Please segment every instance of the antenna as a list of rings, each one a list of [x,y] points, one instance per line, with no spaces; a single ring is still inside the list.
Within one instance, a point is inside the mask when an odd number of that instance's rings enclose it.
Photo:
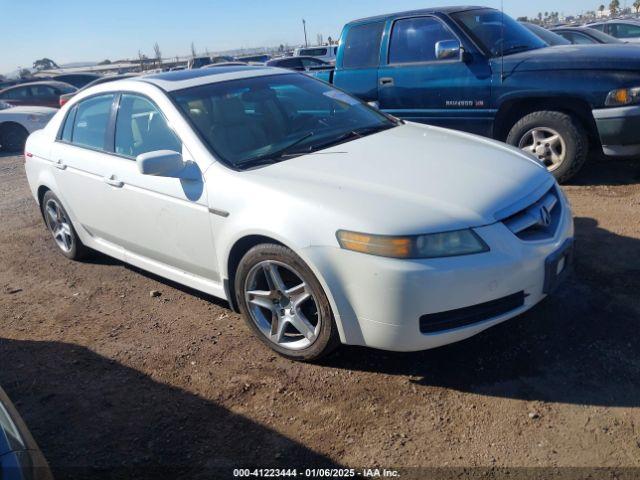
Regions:
[[[504,26],[504,0],[501,0],[501,56],[501,73],[500,77],[501,79],[501,83],[504,82]]]

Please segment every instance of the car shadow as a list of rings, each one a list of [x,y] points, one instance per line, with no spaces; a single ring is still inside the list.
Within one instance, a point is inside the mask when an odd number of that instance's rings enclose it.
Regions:
[[[632,158],[609,158],[600,153],[591,155],[583,167],[575,176],[564,184],[568,186],[619,186],[640,183],[640,157]]]
[[[337,467],[334,462],[277,432],[189,392],[161,383],[142,373],[78,345],[48,341],[28,341],[0,338],[0,383],[14,402],[51,466],[55,478],[65,479],[168,478],[233,478],[233,468],[268,467]]]
[[[553,294],[524,315],[499,325],[465,341],[436,349],[414,353],[391,353],[356,347],[346,347],[324,362],[328,366],[339,368],[410,376],[415,385],[443,387],[465,392],[498,397],[589,405],[640,407],[640,362],[637,357],[640,350],[640,240],[618,235],[598,227],[597,222],[590,218],[576,218],[576,252],[572,276]]]

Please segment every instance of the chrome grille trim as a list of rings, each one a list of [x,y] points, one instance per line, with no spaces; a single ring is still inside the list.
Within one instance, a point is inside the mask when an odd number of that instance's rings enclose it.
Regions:
[[[535,240],[552,237],[554,235],[558,225],[561,211],[561,204],[558,189],[555,185],[538,200],[526,208],[518,212],[503,220],[503,222],[511,232],[523,240]]]

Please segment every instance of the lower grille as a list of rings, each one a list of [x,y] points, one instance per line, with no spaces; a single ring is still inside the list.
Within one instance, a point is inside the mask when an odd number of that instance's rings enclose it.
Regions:
[[[422,315],[419,320],[421,333],[433,333],[470,325],[494,318],[521,307],[524,305],[525,295],[524,290],[511,295],[472,306],[438,313]]]

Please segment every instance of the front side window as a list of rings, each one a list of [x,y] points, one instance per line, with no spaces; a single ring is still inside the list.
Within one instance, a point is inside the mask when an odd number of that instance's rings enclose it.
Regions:
[[[18,88],[12,89],[2,94],[2,98],[10,100],[13,99],[15,100],[20,99],[25,99],[29,97],[29,93],[27,87]]]
[[[349,29],[346,37],[343,56],[343,68],[364,68],[377,66],[379,62],[380,44],[384,23],[381,22],[354,26]]]
[[[215,156],[225,163],[235,168],[246,168],[263,163],[272,163],[326,148],[330,146],[377,132],[395,126],[395,122],[357,99],[322,82],[300,74],[281,74],[207,84],[171,93],[174,100]]]
[[[609,34],[617,38],[631,38],[640,37],[640,25],[636,26],[637,25],[625,24],[620,23],[618,24],[609,24]]]
[[[593,44],[597,43],[595,40],[590,38],[583,34],[575,32],[568,32],[564,35],[568,37],[572,44]]]
[[[105,150],[107,128],[109,121],[111,108],[114,98],[114,94],[108,94],[89,98],[78,103],[74,122],[71,142],[75,145],[101,150]]]
[[[458,12],[451,15],[458,25],[490,56],[497,57],[547,47],[546,43],[541,39],[512,18],[497,10],[491,9],[478,9]]]
[[[168,125],[164,117],[155,105],[147,99],[138,95],[130,94],[122,94],[119,105],[115,128],[115,150],[117,154],[133,158],[141,154],[161,150],[169,150],[181,153],[182,149],[181,143],[175,134]]]
[[[398,20],[394,25],[391,37],[389,53],[389,63],[401,63],[424,62],[432,61],[436,60],[435,49],[436,42],[447,40],[456,40],[456,38],[444,24],[432,17],[420,17]]]

